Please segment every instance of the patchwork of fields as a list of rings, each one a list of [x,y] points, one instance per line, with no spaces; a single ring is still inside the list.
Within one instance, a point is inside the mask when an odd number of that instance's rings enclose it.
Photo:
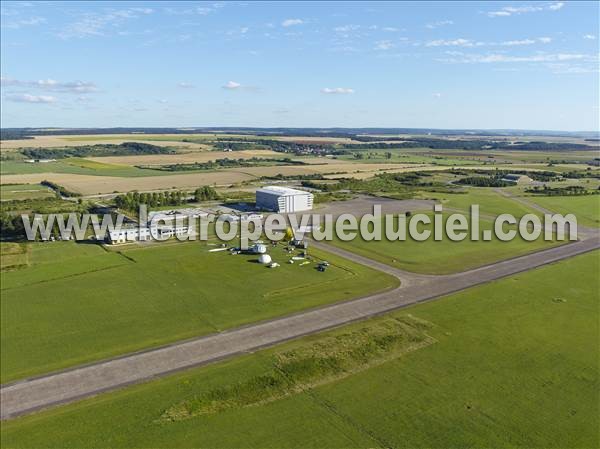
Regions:
[[[598,274],[599,250],[473,288],[443,298],[252,353],[2,423],[2,447],[384,447],[431,448],[454,447],[597,447],[600,443],[597,430],[599,374]],[[498,214],[542,216],[541,207],[561,214],[574,213],[582,226],[600,228],[600,197],[592,194],[599,186],[593,151],[498,151],[486,148],[471,151],[465,136],[465,149],[389,148],[384,145],[398,143],[392,136],[369,147],[369,139],[339,137],[214,134],[129,134],[40,136],[30,140],[3,141],[0,165],[3,226],[20,213],[83,212],[113,203],[113,193],[218,187],[237,201],[250,202],[257,185],[279,181],[320,188],[317,210],[361,214],[373,201],[432,216],[432,202],[444,205],[443,221],[453,212],[467,213],[472,203],[481,206],[480,238]],[[0,377],[3,384],[144,350],[398,287],[395,277],[327,251],[310,246],[311,264],[286,264],[290,256],[280,244],[268,252],[281,266],[273,270],[257,263],[256,256],[209,251],[218,243],[146,243],[107,247],[90,242],[22,243],[15,229],[0,244]],[[441,279],[400,273],[388,267],[431,276],[456,273],[563,244],[555,241],[449,241],[365,241],[359,237],[346,243],[337,238],[331,244],[380,263],[379,269],[395,274],[422,293],[426,281],[436,283]],[[139,146],[124,153],[71,151],[72,158],[56,153],[57,161],[28,163],[25,157],[43,157],[19,148],[55,148],[134,141],[167,147],[174,151]],[[202,163],[219,159],[289,158],[304,164],[266,161],[248,167],[207,165],[196,171],[155,170],[162,165]],[[530,170],[534,183],[506,187],[494,169],[509,171]],[[39,183],[45,179],[85,198],[56,198],[56,193]],[[528,191],[533,186],[585,196],[546,196]],[[469,175],[486,177],[470,184],[501,187],[474,187],[455,183]],[[316,270],[317,261],[331,264],[324,272]],[[386,294],[405,301],[402,289]],[[556,136],[556,143],[585,143]],[[156,203],[156,210],[174,207],[165,201]],[[320,144],[337,150],[325,157]],[[417,171],[432,173],[397,176],[384,176]],[[569,254],[569,245],[552,254]],[[363,145],[345,152],[347,144]],[[563,173],[560,177],[532,171]],[[335,186],[330,192],[318,182]],[[546,261],[547,252],[535,256]],[[16,402],[25,403],[17,391]]]
[[[183,373],[30,416],[3,423],[2,442],[5,447],[191,447],[405,447],[409,448],[456,447],[598,447],[597,417],[600,412],[596,393],[599,387],[597,338],[599,331],[596,283],[600,257],[598,251],[482,286],[381,318],[348,326],[328,334],[312,336],[265,351]],[[255,397],[264,387],[262,382],[284,354],[307,354],[306,349],[352,332],[373,332],[391,318],[428,323],[423,331],[433,339],[433,343],[358,372],[250,406],[243,406],[239,399]],[[164,422],[163,413],[185,402],[211,397],[229,397],[234,406],[174,422]],[[310,365],[300,365],[297,373],[320,377],[319,371],[310,371]]]

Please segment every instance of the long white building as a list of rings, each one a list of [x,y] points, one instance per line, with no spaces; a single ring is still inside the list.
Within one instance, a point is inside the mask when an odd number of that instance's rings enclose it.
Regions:
[[[313,206],[313,201],[314,197],[312,193],[305,191],[285,187],[275,186],[267,186],[256,191],[256,204],[257,208],[282,213],[290,213],[311,210]]]

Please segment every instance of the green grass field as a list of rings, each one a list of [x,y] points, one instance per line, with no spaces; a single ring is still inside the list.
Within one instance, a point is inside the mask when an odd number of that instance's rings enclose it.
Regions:
[[[358,159],[351,155],[344,155],[336,156],[336,159],[366,163],[400,163],[423,164],[432,164],[448,166],[459,165],[459,166],[468,165],[479,165],[487,158],[482,158],[474,156],[455,156],[450,150],[447,154],[428,154],[430,149],[424,149],[413,151],[405,149],[392,149],[387,150],[357,149],[354,153],[363,153],[363,159]],[[386,157],[386,153],[391,153],[391,158]]]
[[[3,201],[19,200],[40,199],[54,197],[55,195],[48,187],[37,184],[6,184],[0,186],[0,200]]]
[[[16,243],[0,242],[0,271],[6,271],[24,268],[28,266],[29,260],[29,249],[27,245]]]
[[[328,303],[352,298],[397,285],[397,280],[387,275],[318,251],[311,251],[313,258],[325,257],[333,266],[323,273],[317,271],[314,264],[305,266],[287,264],[288,256],[280,246],[270,251],[273,260],[281,262],[280,268],[270,269],[255,263],[256,256],[231,256],[228,252],[208,253],[209,246],[197,242],[149,245],[139,249],[123,249],[121,253],[106,251],[94,244],[76,244],[71,241],[30,245],[28,268],[2,273],[1,322],[1,375],[4,382],[212,332]]]
[[[517,275],[366,322],[354,324],[329,333],[305,338],[268,350],[197,369],[4,423],[2,430],[2,446],[18,448],[67,447],[205,447],[300,448],[347,447],[446,448],[450,447],[594,448],[599,446],[598,421],[599,356],[598,287],[599,251]],[[422,331],[431,337],[433,343],[338,379],[324,379],[324,383],[253,405],[225,407],[187,419],[165,422],[163,414],[182,403],[220,395],[236,405],[265,389],[254,381],[270,374],[285,354],[305,355],[314,345],[338,342],[351,332],[375,330],[393,318],[405,320],[411,317],[431,323]]]
[[[539,205],[554,212],[562,214],[567,214],[571,213],[576,216],[579,224],[592,227],[600,227],[600,195],[587,195],[585,196],[527,196],[526,200]]]
[[[499,240],[494,237],[489,241],[482,240],[481,235],[485,229],[494,229],[491,221],[480,219],[480,241],[471,241],[469,237],[459,242],[455,242],[444,236],[441,241],[433,241],[433,232],[430,239],[420,242],[411,239],[408,235],[406,241],[390,241],[385,238],[386,233],[382,232],[382,241],[366,241],[358,237],[350,241],[341,241],[335,236],[331,244],[392,266],[412,272],[428,274],[448,274],[462,271],[529,253],[555,245],[558,242],[547,242],[543,240],[543,233],[540,239],[528,242],[518,237],[511,241],[505,242]],[[433,223],[433,213],[426,213],[430,218]],[[449,214],[443,214],[443,224]],[[432,225],[426,229],[434,229]]]
[[[124,165],[100,163],[87,160],[83,158],[67,158],[56,162],[38,163],[29,163],[21,161],[0,161],[0,174],[4,175],[21,174],[50,173],[63,173],[102,176],[133,177],[158,176],[164,174],[156,170],[142,169],[136,167]]]
[[[473,204],[479,205],[480,215],[485,216],[496,216],[507,213],[519,218],[528,213],[533,213],[537,215],[541,215],[539,212],[520,203],[504,196],[490,188],[481,188],[473,187],[464,189],[466,193],[449,193],[427,192],[421,192],[417,197],[429,199],[436,199],[445,207],[454,209],[458,209],[468,212]]]

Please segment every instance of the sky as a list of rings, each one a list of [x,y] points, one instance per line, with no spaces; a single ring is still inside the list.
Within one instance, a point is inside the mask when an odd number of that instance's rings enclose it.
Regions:
[[[599,129],[599,84],[600,2],[591,2],[347,2],[1,2],[1,127],[189,127],[214,126],[283,127],[391,127],[592,131]]]

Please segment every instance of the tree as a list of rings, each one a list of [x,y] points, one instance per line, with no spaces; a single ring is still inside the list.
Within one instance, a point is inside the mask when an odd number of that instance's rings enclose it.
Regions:
[[[288,227],[286,230],[284,238],[284,241],[288,241],[288,242],[294,239],[294,234],[292,228]]]
[[[217,192],[213,187],[205,185],[195,190],[194,195],[194,200],[197,202],[218,199],[219,196]]]

